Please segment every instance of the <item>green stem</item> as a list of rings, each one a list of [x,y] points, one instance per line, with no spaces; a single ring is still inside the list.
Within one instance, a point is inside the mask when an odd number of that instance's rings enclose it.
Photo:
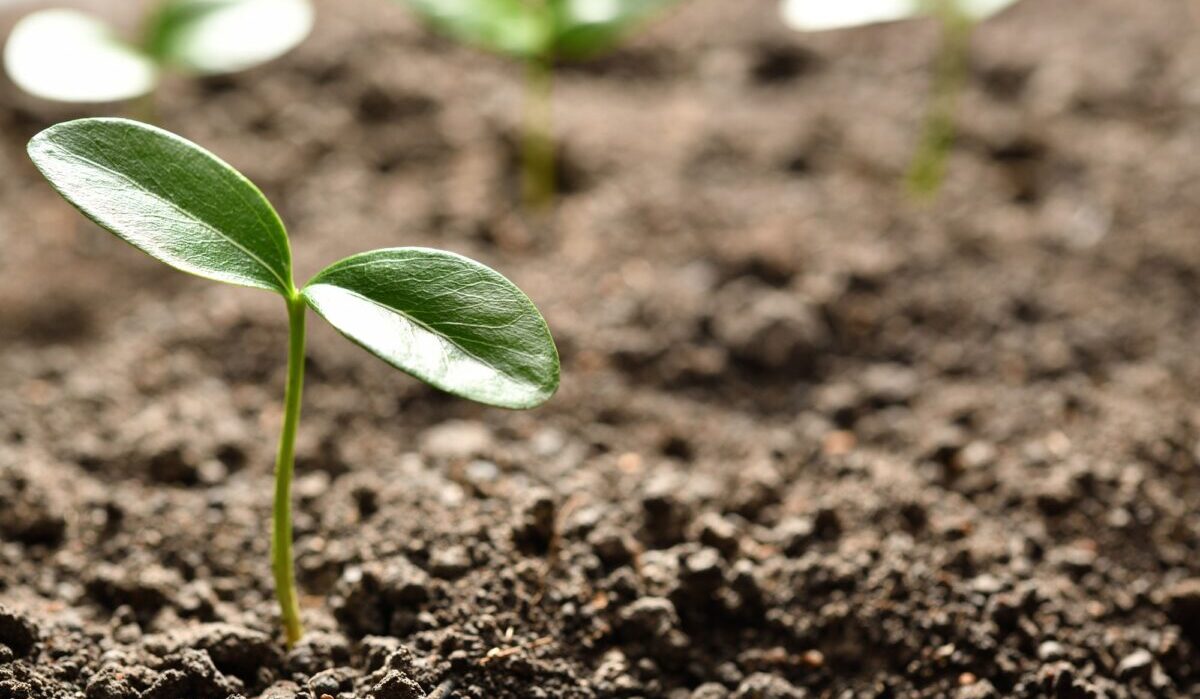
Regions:
[[[140,36],[139,47],[143,53],[153,58],[160,76],[166,73],[168,67],[162,58],[162,47],[152,43],[161,39],[160,25],[166,11],[166,2],[160,1],[146,5],[140,20]],[[147,124],[158,125],[160,116],[157,97],[158,85],[156,84],[148,93],[134,99],[130,107],[133,118]]]
[[[529,210],[538,211],[548,209],[553,203],[556,191],[555,150],[553,139],[552,97],[553,85],[553,64],[551,59],[544,57],[534,57],[527,60],[526,81],[525,116],[522,151],[522,192],[525,205]]]
[[[272,566],[288,648],[299,640],[303,632],[300,619],[298,597],[295,582],[292,549],[291,488],[294,468],[295,444],[301,407],[304,367],[306,306],[300,294],[293,290],[287,299],[289,322],[288,376],[285,397],[285,410],[275,469],[276,484],[273,513]]]
[[[919,196],[930,196],[938,191],[945,177],[946,163],[956,136],[955,121],[958,100],[966,80],[969,52],[969,39],[974,23],[957,8],[957,0],[940,0],[936,5],[936,11],[942,22],[942,41],[934,79],[933,90],[921,140],[907,176],[910,191]]]

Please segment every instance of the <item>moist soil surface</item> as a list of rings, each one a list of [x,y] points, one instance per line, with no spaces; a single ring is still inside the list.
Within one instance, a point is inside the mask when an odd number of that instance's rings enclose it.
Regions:
[[[432,37],[392,2],[326,1],[314,37],[286,59],[234,78],[168,81],[159,96],[159,123],[213,149],[261,185],[290,226],[300,279],[341,256],[373,247],[428,244],[482,258],[520,284],[544,311],[563,355],[562,390],[535,412],[496,411],[445,396],[386,366],[313,319],[296,489],[296,545],[307,637],[289,652],[281,642],[268,562],[272,462],[285,375],[286,315],[277,297],[178,275],[88,224],[36,175],[22,148],[38,129],[79,113],[4,91],[0,220],[0,699],[576,698],[789,699],[804,697],[1196,697],[1200,688],[1200,58],[1192,3],[1029,0],[977,30],[945,187],[934,200],[915,202],[900,185],[920,130],[938,29],[920,22],[804,37],[780,26],[772,0],[693,0],[606,59],[560,70],[555,107],[565,191],[552,219],[530,220],[517,205],[516,139],[521,117],[520,66]]]

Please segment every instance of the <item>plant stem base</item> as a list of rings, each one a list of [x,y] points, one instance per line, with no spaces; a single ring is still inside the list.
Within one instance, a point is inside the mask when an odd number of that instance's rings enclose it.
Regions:
[[[296,435],[300,416],[304,369],[306,305],[298,293],[294,291],[288,300],[289,330],[288,376],[285,398],[285,409],[275,470],[275,493],[273,511],[272,546],[272,567],[287,645],[291,647],[302,637],[303,629],[300,618],[298,596],[295,581],[292,548],[291,483],[293,479]]]

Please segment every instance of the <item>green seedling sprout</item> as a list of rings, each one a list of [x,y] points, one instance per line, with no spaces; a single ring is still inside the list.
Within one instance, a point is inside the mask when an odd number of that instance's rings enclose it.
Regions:
[[[4,48],[4,66],[12,81],[31,95],[54,101],[74,103],[103,103],[145,98],[144,109],[151,116],[153,94],[163,73],[173,70],[202,75],[234,73],[265,63],[291,50],[307,36],[313,24],[313,10],[309,0],[165,0],[154,7],[144,21],[140,39],[132,43],[119,39],[115,30],[96,17],[73,9],[47,9],[25,16],[14,27]]]
[[[533,211],[548,208],[553,202],[557,186],[551,105],[554,67],[559,62],[591,58],[613,47],[631,30],[677,0],[400,0],[434,27],[463,42],[522,60],[526,65],[525,122],[522,137],[522,196],[527,207]]]
[[[311,308],[352,341],[389,364],[443,391],[484,404],[513,409],[529,409],[546,401],[557,389],[560,371],[557,350],[543,318],[529,299],[512,283],[492,269],[455,253],[416,247],[381,249],[358,254],[330,265],[299,288],[294,284],[289,240],[281,220],[262,193],[237,171],[200,147],[164,130],[125,119],[85,119],[57,124],[33,137],[28,146],[30,157],[52,186],[85,216],[138,249],[175,268],[208,279],[275,292],[285,299],[290,328],[283,422],[276,461],[272,545],[272,568],[288,646],[302,636],[292,558],[291,484],[303,381],[306,309]]]
[[[937,192],[945,176],[946,162],[955,137],[954,123],[957,101],[966,77],[970,36],[975,25],[1015,3],[1018,0],[836,0],[783,0],[781,11],[784,21],[793,28],[802,31],[821,31],[928,16],[936,17],[942,24],[942,43],[935,70],[933,89],[922,135],[906,179],[911,191],[919,196],[931,196]]]

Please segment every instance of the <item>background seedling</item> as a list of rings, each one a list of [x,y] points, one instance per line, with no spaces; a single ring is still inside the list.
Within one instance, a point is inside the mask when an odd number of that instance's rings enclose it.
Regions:
[[[552,134],[551,100],[554,65],[560,61],[587,59],[610,49],[632,29],[651,17],[654,13],[679,0],[401,0],[435,27],[459,40],[491,51],[516,57],[526,63],[526,112],[522,140],[522,193],[527,206],[533,209],[545,208],[552,203],[556,191],[555,150]]]
[[[272,565],[287,641],[292,645],[302,634],[292,563],[291,485],[303,382],[306,308],[311,307],[342,334],[391,365],[445,391],[483,404],[516,409],[531,408],[549,399],[559,384],[559,362],[556,348],[542,316],[522,292],[498,272],[458,254],[423,248],[390,248],[361,253],[330,265],[298,289],[293,282],[290,245],[283,223],[261,192],[238,172],[199,146],[158,128],[123,119],[86,119],[54,125],[31,139],[28,150],[33,161],[50,183],[88,218],[149,255],[177,269],[214,280],[271,291],[284,297],[290,323],[284,417],[276,462],[272,549]]]
[[[174,69],[196,74],[224,74],[248,69],[282,55],[306,38],[313,24],[313,10],[308,0],[165,0],[146,17],[140,39],[132,44],[121,40],[113,28],[91,15],[71,9],[50,9],[32,13],[18,22],[5,45],[4,66],[13,82],[34,96],[61,102],[112,102],[152,95],[163,72]]]
[[[922,136],[908,173],[907,182],[913,192],[919,195],[933,195],[939,188],[944,178],[946,163],[955,135],[954,121],[957,100],[966,76],[970,33],[977,23],[1014,4],[1018,0],[837,0],[783,0],[781,14],[788,25],[800,31],[821,31],[928,16],[938,17],[942,25],[942,45],[939,53],[930,104]]]

